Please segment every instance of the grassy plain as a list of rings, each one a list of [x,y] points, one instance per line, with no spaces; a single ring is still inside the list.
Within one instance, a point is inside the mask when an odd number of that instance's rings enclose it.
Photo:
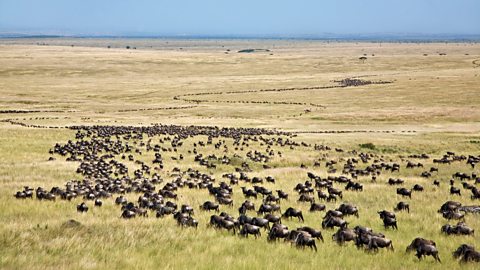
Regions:
[[[480,59],[480,45],[473,43],[371,43],[270,40],[136,40],[54,39],[50,40],[0,40],[0,110],[33,110],[37,113],[0,113],[0,119],[40,126],[99,125],[148,125],[152,123],[272,128],[299,133],[295,140],[372,152],[396,160],[402,155],[425,153],[437,158],[447,151],[478,155],[480,150],[480,69],[473,62]],[[394,242],[395,252],[380,250],[377,255],[358,250],[351,244],[339,246],[331,240],[332,231],[324,231],[325,243],[318,243],[319,253],[297,249],[285,243],[268,244],[264,232],[261,239],[245,239],[206,227],[210,213],[195,212],[200,224],[198,230],[178,228],[172,218],[156,219],[152,214],[146,219],[123,220],[112,200],[106,200],[104,207],[92,209],[86,215],[75,212],[76,202],[40,202],[36,200],[16,200],[12,195],[24,186],[61,186],[70,179],[81,179],[75,173],[77,163],[67,162],[58,156],[56,161],[48,161],[48,150],[56,143],[74,139],[74,132],[67,129],[31,128],[0,121],[0,269],[92,269],[121,268],[156,269],[160,268],[237,269],[359,269],[439,269],[476,268],[474,264],[460,265],[450,254],[461,243],[475,244],[480,250],[480,236],[447,236],[440,234],[440,227],[448,222],[435,212],[445,200],[457,200],[465,204],[473,204],[466,192],[461,198],[449,195],[447,182],[455,171],[476,172],[464,164],[440,165],[440,173],[433,177],[442,181],[440,189],[419,176],[421,169],[394,173],[393,177],[405,178],[407,187],[419,182],[426,187],[425,193],[415,193],[411,202],[412,212],[398,214],[399,231],[384,230],[375,211],[392,208],[402,198],[395,196],[395,189],[384,183],[390,175],[382,175],[375,185],[366,178],[358,179],[366,186],[363,193],[348,192],[343,200],[359,205],[361,218],[347,218],[352,225],[362,224],[384,233]],[[326,177],[326,169],[310,167],[320,154],[310,149],[285,150],[283,158],[275,157],[270,163],[274,168],[266,170],[258,168],[251,175],[273,175],[278,181],[277,185],[265,184],[270,188],[287,190],[292,198],[284,205],[297,207],[308,213],[308,205],[296,202],[292,189],[296,183],[305,181],[307,170]],[[418,235],[436,240],[443,263],[438,265],[430,258],[420,262],[412,255],[404,252],[406,246]],[[333,81],[352,77],[393,83],[353,87],[305,90],[240,92],[248,90],[330,86],[338,85]],[[167,182],[170,170],[175,166],[197,168],[211,173],[219,180],[224,172],[233,172],[233,166],[221,166],[215,171],[199,167],[190,156],[182,162],[169,161],[162,175]],[[197,206],[211,197],[205,192],[181,189],[179,202]],[[319,228],[323,214],[307,214],[305,225]],[[237,187],[234,195],[235,207],[221,209],[235,215],[243,197]],[[468,215],[465,222],[476,230],[480,230],[479,216]],[[65,228],[62,224],[71,218],[83,223],[80,228]],[[247,54],[236,52],[246,48],[262,48],[272,51]],[[295,102],[303,104],[258,104],[250,101]],[[360,143],[374,143],[376,150],[360,149]],[[363,131],[356,133],[308,133],[317,131]],[[340,159],[345,154],[331,152],[329,158]],[[296,228],[300,222],[284,221],[291,228]],[[185,98],[206,100],[200,103],[184,101]],[[307,163],[309,169],[299,169],[300,163]],[[326,203],[329,209],[337,207],[338,203]],[[212,147],[206,147],[205,153],[216,152]],[[183,94],[222,93],[188,96]],[[126,44],[138,49],[126,50]],[[357,59],[365,54],[367,61]],[[258,144],[251,149],[264,149]],[[426,169],[434,164],[425,163]]]

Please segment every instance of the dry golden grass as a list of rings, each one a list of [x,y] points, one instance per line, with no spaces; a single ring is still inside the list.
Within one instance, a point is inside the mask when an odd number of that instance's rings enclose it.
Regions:
[[[398,160],[399,155],[425,152],[437,157],[449,149],[464,154],[480,154],[480,68],[475,68],[472,61],[480,58],[480,45],[459,43],[405,44],[375,43],[340,43],[285,41],[243,41],[91,40],[46,40],[52,46],[37,46],[35,39],[21,42],[4,40],[0,44],[0,110],[38,110],[47,112],[12,114],[0,113],[0,120],[12,119],[25,124],[48,126],[93,125],[148,125],[152,123],[275,128],[288,131],[358,130],[375,132],[332,134],[300,133],[295,140],[359,150],[359,144],[371,142],[377,146],[376,152]],[[195,213],[201,223],[198,231],[178,228],[171,218],[122,220],[112,201],[106,201],[105,206],[82,215],[75,212],[75,203],[61,202],[18,201],[11,195],[25,185],[51,187],[80,177],[74,173],[78,164],[66,162],[60,158],[48,163],[48,150],[57,142],[64,142],[74,138],[74,131],[64,129],[28,128],[0,121],[0,268],[52,269],[57,268],[87,269],[124,268],[156,269],[215,268],[255,269],[266,268],[293,269],[330,268],[335,269],[476,268],[472,263],[461,267],[449,254],[463,242],[479,245],[479,236],[448,237],[440,234],[440,226],[448,222],[435,213],[443,201],[454,199],[466,204],[474,204],[466,195],[460,198],[449,196],[446,182],[454,171],[473,172],[463,164],[442,167],[438,176],[443,186],[438,190],[418,176],[421,170],[403,171],[395,176],[407,179],[408,186],[422,182],[427,192],[414,194],[411,214],[399,214],[400,231],[385,231],[386,235],[394,241],[395,252],[381,251],[377,254],[368,254],[349,245],[340,248],[329,239],[333,231],[325,231],[325,244],[320,243],[318,253],[293,248],[284,243],[270,244],[264,239],[242,239],[206,227],[209,213]],[[345,200],[360,205],[360,219],[348,218],[351,223],[370,226],[377,231],[384,231],[374,211],[391,208],[400,198],[394,196],[394,189],[384,184],[388,175],[384,175],[375,185],[361,178],[367,189],[362,193],[348,193]],[[306,180],[306,171],[298,168],[301,162],[311,164],[320,154],[306,149],[285,151],[284,158],[275,158],[270,162],[277,168],[255,171],[254,175],[275,175],[278,185],[266,184],[273,189],[281,188],[290,192],[295,183]],[[430,258],[420,263],[412,254],[405,254],[404,249],[413,238],[419,235],[437,240],[443,264],[435,264]],[[226,93],[249,90],[337,85],[332,81],[356,76],[373,81],[393,81],[393,83],[355,87],[279,92]],[[210,197],[204,192],[181,190],[181,202],[196,206]],[[219,91],[224,93],[186,97],[209,100],[198,104],[173,99],[179,95]],[[224,101],[274,101],[307,103],[307,105],[289,105],[228,103]],[[306,214],[306,225],[319,227],[323,214]],[[237,54],[237,50],[246,48],[269,48],[273,53]],[[201,168],[190,157],[182,164],[168,163],[167,171],[176,166]],[[66,229],[60,225],[72,218],[83,223],[80,229]],[[480,219],[469,215],[466,223],[480,231]],[[236,208],[243,198],[237,188],[235,195],[235,208],[222,210],[237,214]],[[218,178],[233,167],[221,166],[218,171],[210,171]],[[307,212],[308,206],[295,202],[288,203]],[[288,227],[295,228],[300,223],[289,220]],[[313,171],[326,177],[324,167]],[[311,107],[310,103],[321,104],[327,108]],[[357,59],[367,53],[365,64]],[[138,50],[123,49],[129,44]],[[339,204],[327,203],[329,209]],[[332,152],[333,159],[342,157]],[[108,43],[117,48],[106,49]]]

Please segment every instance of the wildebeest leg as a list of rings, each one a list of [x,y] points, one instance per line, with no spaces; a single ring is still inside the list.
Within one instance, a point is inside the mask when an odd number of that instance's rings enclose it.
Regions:
[[[420,261],[422,258],[422,254],[417,250],[416,256],[417,256]]]

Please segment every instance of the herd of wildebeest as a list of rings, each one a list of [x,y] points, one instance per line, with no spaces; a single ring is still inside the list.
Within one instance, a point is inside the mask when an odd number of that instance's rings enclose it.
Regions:
[[[377,251],[383,248],[394,251],[394,243],[384,234],[362,225],[351,226],[347,220],[348,216],[360,216],[359,208],[352,203],[341,202],[338,207],[329,210],[323,202],[335,202],[342,199],[347,192],[363,192],[365,182],[361,183],[357,178],[367,179],[371,182],[377,182],[379,176],[398,171],[424,168],[422,160],[428,160],[439,166],[422,169],[421,178],[430,179],[430,184],[447,188],[456,196],[469,196],[473,202],[480,199],[480,192],[476,185],[480,183],[480,177],[471,171],[480,161],[480,156],[466,156],[448,152],[440,158],[432,158],[425,154],[407,156],[396,162],[377,154],[346,150],[322,145],[297,142],[294,134],[272,130],[252,128],[226,128],[199,126],[154,125],[145,127],[123,126],[76,126],[70,128],[76,131],[76,138],[63,144],[57,143],[50,151],[50,160],[55,160],[54,155],[61,156],[67,160],[80,163],[76,171],[83,179],[68,181],[64,187],[54,187],[50,189],[25,187],[14,195],[18,199],[34,198],[52,201],[82,198],[83,202],[77,205],[77,212],[88,212],[90,207],[101,207],[104,200],[113,199],[120,209],[118,217],[126,219],[147,217],[153,213],[158,218],[173,217],[179,226],[197,228],[200,222],[195,217],[195,211],[212,211],[207,227],[212,229],[223,230],[246,237],[262,238],[262,233],[266,233],[266,239],[273,243],[282,240],[300,248],[310,248],[317,252],[317,241],[325,241],[323,235],[326,230],[333,230],[332,240],[342,245],[351,242],[367,251]],[[317,152],[323,157],[310,163],[306,161],[299,166],[306,171],[304,179],[294,184],[290,190],[268,189],[279,181],[272,176],[262,177],[252,176],[253,169],[259,171],[271,168],[271,159],[281,157],[290,150],[304,147]],[[480,214],[480,205],[466,205],[453,201],[447,201],[437,210],[447,221],[456,223],[443,225],[438,231],[450,235],[474,235],[474,230],[465,223],[465,215]],[[424,191],[424,186],[416,184],[409,189],[401,178],[389,178],[386,185],[396,186],[396,194],[403,199],[395,205],[393,211],[377,208],[379,220],[385,229],[401,230],[402,225],[398,224],[396,215],[400,211],[410,212],[411,194]],[[302,211],[288,205],[293,200],[310,205],[309,212],[325,212],[321,226],[304,226],[294,229],[283,224],[281,220],[296,219],[303,223],[309,223]],[[440,263],[440,257],[435,240],[416,237],[405,250],[414,253],[420,259],[430,255]],[[207,192],[212,198],[199,205],[190,205],[179,202],[178,190],[187,188]],[[438,181],[433,175],[450,163],[465,163],[470,173],[455,172],[449,181]],[[470,245],[463,244],[453,251],[453,256],[463,262],[471,261],[480,262],[480,252]],[[169,167],[164,164],[171,161],[175,165],[190,158],[203,169]],[[215,178],[212,172],[222,165],[233,170],[223,174],[221,182]],[[245,198],[237,202],[238,208],[234,207],[233,193],[236,188]],[[323,178],[308,169],[313,168],[325,168],[328,176]],[[328,152],[348,153],[348,158],[329,158]],[[138,194],[138,200],[129,200],[127,194]],[[215,154],[206,152],[207,146],[214,147]]]

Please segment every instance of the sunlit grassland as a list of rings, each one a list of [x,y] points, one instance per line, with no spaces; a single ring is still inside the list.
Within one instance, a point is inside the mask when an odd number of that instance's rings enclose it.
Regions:
[[[293,140],[371,152],[399,162],[401,156],[423,153],[438,157],[447,151],[478,155],[480,151],[480,120],[479,69],[473,67],[472,60],[480,58],[479,44],[406,44],[281,42],[274,48],[272,41],[244,43],[225,42],[225,48],[207,43],[200,48],[188,48],[188,44],[169,45],[158,50],[126,50],[117,39],[115,49],[80,47],[90,41],[69,41],[62,43],[79,42],[76,47],[21,45],[0,45],[0,110],[62,110],[58,112],[0,114],[0,120],[10,119],[27,124],[48,126],[93,125],[148,125],[152,123],[275,128],[288,131],[359,130],[363,133],[325,134],[301,133]],[[85,214],[76,213],[75,206],[83,200],[49,202],[15,199],[12,194],[26,185],[47,187],[62,186],[69,180],[82,178],[75,173],[78,163],[65,161],[60,155],[50,162],[48,152],[57,142],[64,143],[74,138],[74,131],[66,129],[29,128],[0,122],[0,269],[104,269],[108,268],[129,269],[187,268],[212,269],[325,269],[443,269],[476,268],[474,264],[461,265],[452,258],[451,252],[462,243],[474,244],[479,248],[479,236],[445,236],[440,233],[440,227],[448,222],[435,212],[445,200],[456,200],[468,205],[478,203],[470,200],[468,191],[462,189],[463,197],[448,195],[448,181],[456,171],[480,173],[461,163],[438,165],[440,172],[429,179],[420,178],[420,173],[435,165],[422,159],[425,169],[406,170],[404,160],[400,172],[382,174],[374,184],[366,176],[358,179],[364,186],[365,192],[346,192],[343,201],[325,203],[331,210],[344,201],[359,205],[360,217],[346,217],[349,224],[368,226],[392,239],[395,251],[382,250],[373,254],[357,248],[351,243],[340,247],[331,240],[332,230],[322,230],[326,243],[318,243],[318,253],[294,248],[288,243],[267,243],[265,231],[260,239],[244,238],[206,227],[211,213],[200,212],[197,207],[206,200],[213,200],[206,190],[179,189],[179,203],[191,204],[200,223],[199,229],[181,229],[170,216],[159,220],[150,212],[148,218],[121,220],[119,207],[111,200],[104,200],[104,206],[96,209],[89,201],[90,211]],[[307,181],[306,172],[327,176],[325,165],[315,169],[312,164],[324,154],[305,147],[293,149],[272,147],[283,155],[275,156],[268,164],[272,168],[264,170],[244,156],[250,149],[265,152],[265,145],[253,143],[238,152],[252,167],[251,176],[275,176],[277,184],[264,183],[271,190],[281,189],[290,193],[291,199],[282,203],[282,211],[291,205],[304,211],[306,221],[283,220],[291,229],[304,225],[320,228],[324,213],[308,213],[309,204],[298,202],[293,190],[295,183]],[[174,100],[174,96],[192,93],[335,85],[334,80],[363,75],[369,80],[389,80],[392,84],[300,91],[219,94],[198,96],[211,101],[275,101],[316,103],[326,106],[323,110],[301,105],[237,104],[207,102],[198,104]],[[198,169],[213,174],[219,183],[223,173],[235,171],[232,166],[220,165],[214,170],[199,166],[187,152],[193,143],[207,138],[197,137],[185,141],[185,148],[163,154],[166,164],[161,174],[165,181],[173,180],[170,174],[174,167]],[[405,253],[405,248],[417,235],[437,241],[442,264],[434,263],[430,257],[421,262],[412,254]],[[391,210],[399,200],[410,201],[411,213],[398,213],[399,231],[385,230],[375,211]],[[389,177],[399,177],[406,180],[406,188],[421,183],[426,191],[414,193],[411,201],[395,195],[396,187],[385,184]],[[237,54],[233,49],[268,46],[273,54]],[[236,216],[238,207],[244,199],[239,187],[235,187],[234,198],[235,206],[220,209]],[[197,107],[181,109],[119,112],[126,109],[181,107],[190,105]],[[466,224],[480,231],[480,217],[467,214]],[[224,153],[210,145],[197,150],[205,155],[214,154],[221,157]],[[145,152],[142,156],[134,154],[136,159],[151,163],[154,154]],[[81,227],[69,228],[62,225],[71,218],[81,222]],[[348,154],[328,151],[329,159],[347,158]],[[362,149],[359,144],[374,143],[375,150]],[[185,156],[184,162],[170,160],[181,154]],[[357,58],[367,53],[368,60],[362,64]],[[434,178],[441,181],[440,188],[431,185]],[[233,152],[232,141],[227,140],[230,156]],[[139,194],[128,194],[129,199],[136,200]],[[232,48],[231,54],[223,53],[227,47]],[[299,116],[306,108],[312,111]],[[309,168],[300,169],[302,163]]]

